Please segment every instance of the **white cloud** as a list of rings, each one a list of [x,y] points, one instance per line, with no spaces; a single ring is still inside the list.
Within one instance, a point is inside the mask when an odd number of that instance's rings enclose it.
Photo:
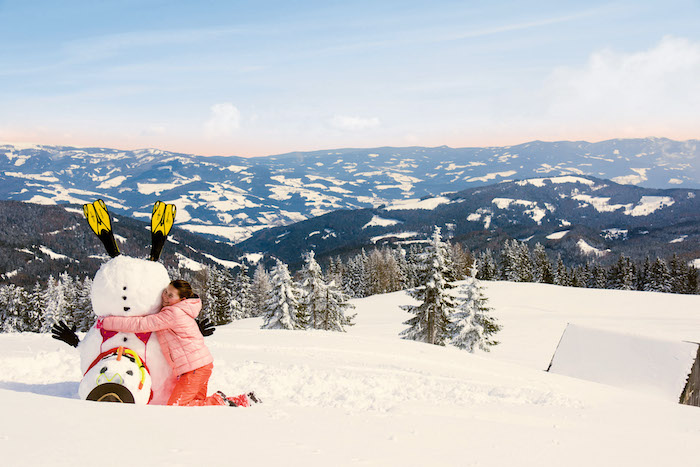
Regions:
[[[582,122],[594,120],[601,124],[624,121],[627,126],[654,126],[657,122],[695,124],[700,123],[698,119],[698,109],[700,102],[700,44],[681,38],[667,36],[649,50],[633,53],[620,53],[610,50],[603,50],[592,54],[587,64],[580,68],[560,68],[553,73],[544,94],[550,96],[549,111],[552,117],[567,117],[570,121],[577,118]]]
[[[232,134],[240,128],[240,123],[241,117],[240,112],[232,103],[220,103],[212,106],[210,118],[205,124],[205,131],[207,136],[212,137],[228,136]]]
[[[380,121],[377,117],[365,118],[353,116],[336,115],[330,120],[330,124],[337,129],[351,131],[358,131],[373,128],[380,126]]]

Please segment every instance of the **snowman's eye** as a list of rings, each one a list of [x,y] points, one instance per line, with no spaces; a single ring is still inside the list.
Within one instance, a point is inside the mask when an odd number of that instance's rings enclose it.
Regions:
[[[104,368],[101,368],[100,372],[101,374],[106,372],[107,371],[107,367],[102,367]]]
[[[126,373],[131,376],[132,374],[133,376],[133,371],[129,370],[126,372]]]

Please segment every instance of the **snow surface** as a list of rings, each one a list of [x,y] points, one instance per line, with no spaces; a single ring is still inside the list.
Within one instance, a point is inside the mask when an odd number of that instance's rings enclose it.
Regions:
[[[641,387],[631,390],[545,372],[567,323],[679,342],[700,340],[700,296],[556,287],[552,285],[490,282],[484,284],[494,315],[504,327],[496,336],[501,343],[489,353],[471,354],[455,349],[402,340],[397,336],[408,316],[398,305],[416,303],[402,291],[355,300],[356,324],[347,332],[260,330],[261,319],[245,319],[220,328],[206,341],[216,361],[209,389],[235,394],[254,389],[265,403],[249,408],[209,407],[197,408],[103,404],[78,400],[76,394],[80,376],[78,351],[43,334],[0,334],[0,453],[4,465],[80,466],[85,465],[269,465],[304,466],[355,465],[390,466],[623,466],[698,465],[696,448],[700,433],[700,408],[680,405]]]

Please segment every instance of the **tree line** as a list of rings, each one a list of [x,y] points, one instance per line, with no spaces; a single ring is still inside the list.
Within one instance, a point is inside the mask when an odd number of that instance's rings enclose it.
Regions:
[[[198,271],[168,267],[170,277],[187,279],[203,300],[203,314],[218,326],[247,317],[262,317],[265,329],[317,329],[343,331],[353,324],[349,299],[402,290],[406,290],[423,304],[405,308],[416,317],[409,321],[402,337],[443,345],[449,344],[470,350],[487,347],[496,343],[492,335],[500,328],[491,317],[479,280],[499,280],[548,283],[565,286],[698,294],[698,271],[675,256],[635,262],[621,254],[612,265],[604,266],[593,262],[582,265],[565,266],[560,256],[552,259],[539,242],[531,249],[525,242],[507,240],[498,252],[487,250],[474,254],[455,243],[443,241],[438,228],[430,240],[422,244],[411,244],[406,248],[384,246],[343,258],[338,256],[330,258],[322,269],[312,251],[305,254],[303,267],[293,275],[285,263],[279,260],[269,270],[259,263],[252,273],[245,264],[236,270],[206,266]],[[80,331],[87,331],[95,320],[90,301],[91,278],[72,276],[64,272],[55,279],[52,275],[44,285],[38,282],[30,290],[13,284],[0,286],[0,323],[2,332],[48,332],[55,321],[65,321]],[[467,335],[476,335],[478,339],[467,339]],[[455,281],[465,281],[458,288]]]

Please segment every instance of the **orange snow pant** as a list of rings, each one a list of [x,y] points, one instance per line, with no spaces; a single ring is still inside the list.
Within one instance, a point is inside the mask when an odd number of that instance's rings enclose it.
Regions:
[[[213,370],[213,363],[209,364],[178,376],[176,384],[168,401],[167,405],[188,406],[196,406],[227,405],[225,401],[218,395],[214,395],[207,397],[207,390],[208,382]]]

